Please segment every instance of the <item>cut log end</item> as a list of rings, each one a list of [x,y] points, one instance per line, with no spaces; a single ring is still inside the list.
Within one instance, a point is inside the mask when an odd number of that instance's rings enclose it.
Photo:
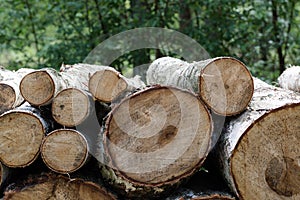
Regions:
[[[281,198],[296,199],[300,198],[300,150],[299,144],[300,140],[300,126],[299,122],[300,116],[300,104],[295,104],[290,106],[286,106],[272,111],[262,117],[248,129],[240,140],[231,158],[232,162],[231,169],[238,192],[244,199],[277,199]]]
[[[25,100],[29,102],[30,104],[35,105],[42,105],[46,103],[53,98],[54,94],[55,94],[55,85],[52,78],[47,72],[48,71],[36,71],[26,75],[22,80],[20,84],[20,91]]]
[[[0,142],[0,158],[2,162],[6,165],[10,167],[23,167],[27,166],[33,162],[36,158],[39,153],[39,149],[43,139],[45,132],[44,128],[41,122],[37,117],[26,112],[17,111],[9,112],[3,114],[0,118]]]
[[[107,102],[111,102],[117,97],[121,94],[127,89],[127,85],[126,81],[122,79],[119,75],[119,72],[118,72],[114,70],[104,69],[106,70],[100,70],[96,72],[90,77],[89,84],[89,90],[95,98],[99,100],[100,101]]]
[[[18,199],[26,200],[34,200],[53,199],[76,200],[82,200],[80,199],[91,200],[99,199],[104,200],[116,200],[116,197],[105,189],[98,185],[92,182],[84,181],[80,179],[73,179],[71,180],[68,178],[60,176],[56,176],[52,177],[48,177],[40,178],[40,180],[32,180],[36,182],[26,186],[22,188],[14,188],[10,190],[5,192],[4,200],[20,200]]]
[[[10,109],[14,106],[16,99],[16,95],[13,87],[10,86],[6,84],[2,83],[0,83],[0,113],[4,112]]]
[[[60,129],[52,132],[45,138],[42,144],[41,148],[41,152],[42,158],[46,165],[51,169],[56,172],[61,173],[69,173],[73,172],[77,170],[83,166],[87,160],[88,156],[88,145],[86,140],[82,134],[77,131],[70,129]]]
[[[251,74],[243,63],[233,58],[227,57],[219,57],[212,60],[202,71],[200,75],[199,88],[200,95],[204,102],[213,110],[218,114],[225,115],[229,116],[237,114],[245,110],[251,99],[254,91],[254,86]]]
[[[78,125],[84,121],[88,116],[90,111],[90,103],[88,95],[83,92],[83,91],[73,88],[69,88],[64,90],[63,90],[57,94],[53,100],[52,107],[52,114],[54,119],[60,124],[64,126],[71,127]]]
[[[195,172],[200,166],[206,157],[208,149],[210,145],[211,133],[211,121],[210,116],[206,108],[198,98],[189,92],[169,87],[165,87],[155,86],[137,93],[122,101],[111,113],[107,121],[107,127],[104,139],[105,148],[113,163],[116,172],[122,179],[127,180],[140,186],[158,187],[169,184],[174,184]]]

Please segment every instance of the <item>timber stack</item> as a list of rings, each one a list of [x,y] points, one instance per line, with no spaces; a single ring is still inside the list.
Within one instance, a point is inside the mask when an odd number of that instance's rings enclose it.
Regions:
[[[126,77],[112,67],[80,63],[72,65],[62,65],[59,71],[49,68],[36,70],[30,69],[22,69],[13,72],[0,67],[0,177],[1,195],[4,200],[13,199],[70,199],[103,199],[108,200],[135,199],[200,200],[218,199],[222,200],[283,199],[300,199],[300,170],[299,159],[300,126],[299,122],[300,114],[299,74],[285,72],[279,79],[280,88],[268,84],[252,76],[244,63],[232,57],[220,57],[189,63],[176,58],[164,57],[153,61],[147,71],[147,83],[143,83],[138,76],[131,78]]]

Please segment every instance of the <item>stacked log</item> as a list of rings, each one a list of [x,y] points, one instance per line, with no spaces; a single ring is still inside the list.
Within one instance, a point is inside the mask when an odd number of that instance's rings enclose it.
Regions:
[[[252,77],[245,65],[238,60],[230,57],[220,57],[207,60],[188,63],[178,59],[166,57],[158,59],[151,64],[147,72],[148,87],[138,77],[126,78],[111,67],[85,64],[63,65],[59,72],[51,68],[32,71],[26,74],[19,83],[20,92],[28,103],[20,106],[14,105],[0,116],[0,182],[3,187],[12,168],[20,169],[35,166],[45,172],[51,171],[51,174],[37,173],[32,177],[25,174],[20,185],[16,179],[6,189],[4,199],[165,199],[169,200],[202,199],[298,199],[300,194],[299,161],[300,150],[298,146],[300,129],[299,125],[300,93],[274,87]],[[83,174],[87,172],[93,174],[88,178]],[[217,146],[210,152],[216,142]],[[1,68],[0,75],[5,73]]]
[[[296,92],[300,92],[300,66],[292,66],[288,68],[279,76],[278,80],[279,86],[283,88],[284,89],[292,90]]]
[[[44,162],[50,169],[56,172],[66,174],[71,173],[79,169],[87,162],[89,155],[89,145],[87,141],[83,135],[79,132],[75,130],[69,129],[58,129],[53,131],[46,136],[41,146],[41,155]]]
[[[300,96],[296,93],[271,86],[255,78],[255,92],[250,105],[244,113],[230,121],[225,128],[220,140],[216,153],[218,157],[221,172],[234,193],[241,199],[300,199],[300,194],[299,158],[300,152],[299,144],[300,138],[300,128],[299,124],[300,112]]]
[[[211,116],[203,103],[193,94],[187,91],[170,87],[153,86],[137,92],[124,99],[119,105],[115,106],[111,113],[107,117],[103,139],[103,151],[101,148],[99,153],[104,152],[107,161],[106,166],[100,165],[101,171],[103,175],[113,187],[122,192],[122,194],[128,198],[158,197],[163,194],[179,186],[179,184],[193,174],[200,168],[208,153],[211,141],[212,127]]]
[[[208,107],[216,113],[220,115],[232,116],[240,113],[245,110],[250,101],[253,94],[253,82],[251,74],[243,63],[236,59],[229,57],[221,57],[190,63],[174,58],[164,57],[156,60],[150,65],[147,74],[147,84],[156,84],[171,85],[190,90],[198,94]]]
[[[29,165],[34,162],[37,158],[40,152],[40,146],[45,135],[53,128],[53,124],[49,120],[42,116],[41,111],[28,105],[25,105],[9,111],[3,113],[0,117],[0,142],[0,158],[1,162],[7,166],[14,168],[25,167]]]
[[[10,188],[5,192],[4,200],[36,200],[53,199],[76,200],[82,200],[80,199],[91,200],[99,199],[108,200],[116,200],[116,196],[107,191],[106,189],[92,182],[76,178],[77,179],[71,179],[67,177],[50,174],[42,175],[28,180],[21,185]]]
[[[9,70],[4,70],[4,72],[0,70],[0,113],[2,113],[6,111],[17,107],[21,105],[24,101],[24,99],[20,93],[19,87],[20,83],[20,82],[25,75],[33,71],[33,69],[23,68],[21,68],[15,72],[7,71]]]

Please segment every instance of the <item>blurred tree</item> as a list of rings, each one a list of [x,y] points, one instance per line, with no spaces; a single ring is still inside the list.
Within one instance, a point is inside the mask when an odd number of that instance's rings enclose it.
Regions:
[[[31,67],[35,68],[50,67],[59,68],[62,63],[73,63],[82,62],[91,50],[106,39],[120,32],[139,27],[162,27],[177,30],[191,37],[204,47],[212,57],[221,56],[233,56],[246,63],[254,75],[269,81],[274,81],[288,64],[299,64],[300,60],[299,54],[300,50],[300,3],[296,0],[258,0],[254,1],[244,0],[208,0],[204,1],[190,0],[113,0],[106,1],[100,0],[61,1],[57,0],[52,1],[48,0],[41,1],[35,0],[0,0],[0,64],[13,69],[24,67]],[[140,66],[158,57],[168,55],[177,56],[170,51],[160,50],[144,49],[126,53],[110,65],[125,73],[132,69],[134,73],[141,74],[140,68],[134,68],[134,66]]]

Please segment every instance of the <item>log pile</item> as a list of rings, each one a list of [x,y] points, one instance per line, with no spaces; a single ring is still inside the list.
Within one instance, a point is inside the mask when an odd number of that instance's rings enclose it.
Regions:
[[[300,93],[272,86],[252,76],[244,63],[232,57],[221,57],[190,63],[174,58],[165,57],[156,60],[151,64],[147,72],[147,85],[137,77],[127,78],[111,67],[86,64],[63,65],[59,71],[50,68],[37,70],[20,70],[13,72],[0,68],[0,123],[0,183],[3,199],[136,199],[197,200],[222,199],[226,200],[241,199],[300,199],[300,168],[299,161],[300,149],[298,144],[300,140]],[[9,79],[14,81],[14,95],[10,95],[8,91],[1,83]],[[284,87],[284,78],[279,84]]]

